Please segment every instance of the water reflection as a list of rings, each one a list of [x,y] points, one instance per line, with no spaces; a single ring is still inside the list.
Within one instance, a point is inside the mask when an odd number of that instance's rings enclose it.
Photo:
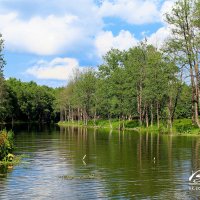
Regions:
[[[150,133],[142,134],[135,132],[128,132],[110,131],[71,127],[64,128],[52,127],[32,127],[17,127],[15,130],[16,134],[16,144],[17,148],[16,153],[23,153],[28,154],[32,157],[26,159],[26,164],[22,163],[6,175],[2,171],[0,177],[0,199],[11,199],[14,195],[16,199],[46,199],[50,198],[55,199],[94,199],[98,198],[113,199],[159,199],[163,198],[168,199],[191,199],[199,194],[188,189],[188,179],[192,171],[200,169],[199,153],[200,149],[200,137],[180,137],[156,134]],[[72,176],[71,180],[62,178],[61,177]],[[91,177],[91,175],[95,177],[91,179],[86,177]],[[81,159],[86,155],[85,160]]]

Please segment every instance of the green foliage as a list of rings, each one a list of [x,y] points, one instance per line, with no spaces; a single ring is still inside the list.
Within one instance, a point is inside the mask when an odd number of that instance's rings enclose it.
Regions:
[[[198,133],[200,133],[200,131],[197,126],[192,124],[192,120],[190,119],[181,119],[179,120],[175,120],[174,125],[174,129],[175,127],[176,132],[186,134],[192,134],[192,133],[197,131],[195,130],[199,130]]]
[[[0,160],[10,160],[11,158],[11,153],[13,149],[13,132],[11,131],[7,132],[6,130],[2,130],[0,133]]]
[[[139,122],[136,120],[132,120],[130,121],[126,121],[125,126],[125,128],[134,128],[139,127]]]
[[[125,51],[121,51],[117,49],[112,49],[103,56],[103,63],[98,66],[98,70],[88,68],[82,71],[75,71],[74,75],[70,81],[69,79],[66,87],[54,89],[44,86],[39,86],[34,82],[24,83],[19,80],[11,78],[5,82],[2,69],[5,63],[2,55],[3,41],[0,34],[0,121],[12,121],[16,120],[27,121],[50,122],[54,120],[66,121],[73,124],[77,121],[80,126],[81,124],[102,127],[131,128],[139,126],[143,127],[147,127],[151,124],[153,128],[157,123],[157,129],[164,132],[167,128],[172,130],[172,126],[174,119],[190,118],[195,118],[198,123],[200,80],[199,74],[200,24],[199,16],[200,10],[200,5],[199,1],[191,0],[177,0],[170,12],[166,14],[166,22],[170,25],[171,33],[171,37],[166,41],[165,48],[159,49],[149,44],[146,40],[141,42],[137,45]],[[190,131],[191,125],[186,125],[176,124],[177,131]],[[191,79],[191,85],[187,80],[185,84],[183,78],[189,75]]]
[[[32,81],[28,83],[22,82],[19,80],[13,78],[9,78],[6,82],[8,94],[9,109],[8,112],[7,121],[9,120],[10,121],[15,119],[25,121],[29,121],[50,122],[54,117],[54,112],[53,114],[54,108],[55,95],[53,89],[46,86],[39,86],[34,82]]]
[[[159,120],[167,124],[170,118],[171,125],[174,118],[187,117],[190,113],[191,101],[188,95],[191,91],[190,86],[183,84],[179,78],[180,72],[173,59],[172,59],[163,52],[159,51],[151,45],[149,45],[144,41],[137,46],[125,51],[120,51],[116,49],[112,49],[103,57],[104,63],[98,67],[98,71],[96,72],[90,69],[75,74],[75,78],[68,83],[67,87],[62,90],[60,94],[60,104],[62,121],[74,122],[74,120],[78,120],[80,125],[81,123],[90,125],[111,127],[110,126],[122,127],[126,126],[132,128],[138,126],[140,121],[140,125],[142,124],[148,126],[147,122],[154,124]],[[112,121],[112,125],[104,124],[104,119],[109,119]],[[113,119],[118,119],[115,125]],[[128,125],[127,122],[129,118]],[[131,119],[136,119],[132,121]]]
[[[1,122],[6,118],[7,114],[7,110],[9,110],[7,98],[8,97],[7,94],[5,83],[4,77],[3,74],[3,69],[5,65],[5,61],[2,53],[4,46],[4,39],[3,41],[2,36],[0,33],[0,122]]]

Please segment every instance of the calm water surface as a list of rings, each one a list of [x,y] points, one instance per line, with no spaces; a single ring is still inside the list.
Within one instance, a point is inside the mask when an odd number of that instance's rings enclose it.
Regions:
[[[172,199],[198,199],[200,192],[191,190],[188,179],[192,172],[200,169],[200,136],[196,137],[157,135],[149,133],[141,134],[134,132],[110,132],[103,130],[86,129],[67,127],[69,128],[49,127],[39,127],[35,126],[31,127],[27,125],[21,126],[18,125],[14,130],[16,134],[15,138],[16,154],[25,154],[30,157],[24,158],[22,163],[9,171],[0,169],[0,199],[86,199]],[[85,154],[84,162],[82,159]]]

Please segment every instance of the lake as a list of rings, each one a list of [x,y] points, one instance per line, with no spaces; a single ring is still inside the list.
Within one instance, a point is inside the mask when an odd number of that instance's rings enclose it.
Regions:
[[[0,169],[0,199],[86,199],[182,199],[194,199],[200,196],[200,192],[190,186],[188,180],[192,172],[200,169],[200,137],[184,136],[173,136],[149,133],[139,133],[131,131],[122,132],[69,127],[63,128],[56,126],[42,126],[25,124],[12,127],[15,133],[15,154],[24,154],[28,156],[17,166],[10,170]]]

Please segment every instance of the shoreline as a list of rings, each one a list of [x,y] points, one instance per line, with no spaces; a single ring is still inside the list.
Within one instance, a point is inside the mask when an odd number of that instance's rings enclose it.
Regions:
[[[77,127],[91,128],[112,130],[117,131],[117,130],[124,131],[134,131],[142,133],[143,132],[151,132],[155,134],[165,134],[177,136],[200,136],[200,129],[194,126],[190,123],[191,119],[178,119],[176,120],[175,120],[172,132],[165,126],[162,123],[159,128],[155,125],[147,127],[142,126],[142,127],[135,125],[138,123],[135,121],[125,121],[125,125],[124,128],[119,129],[119,123],[117,120],[113,120],[111,124],[113,125],[110,125],[109,120],[102,120],[96,121],[96,122],[95,126],[93,121],[88,121],[88,125],[85,125],[81,122],[78,123],[78,121],[70,122],[66,121],[62,122],[58,122],[57,125],[61,127],[66,127],[70,126]]]

